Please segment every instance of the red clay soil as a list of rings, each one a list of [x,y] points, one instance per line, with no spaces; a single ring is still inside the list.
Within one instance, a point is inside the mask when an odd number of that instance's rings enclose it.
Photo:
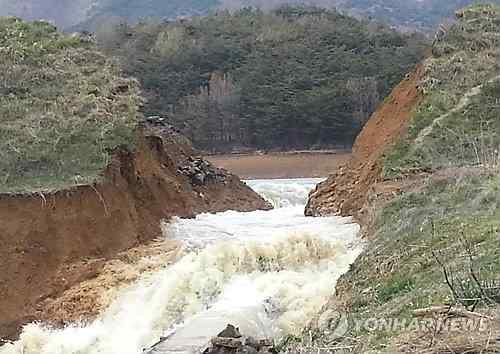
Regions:
[[[372,116],[356,140],[351,159],[324,182],[319,185],[311,195],[305,213],[309,216],[341,215],[348,216],[355,215],[358,219],[370,195],[372,195],[377,182],[381,182],[381,158],[388,147],[395,143],[406,131],[413,112],[421,100],[422,96],[418,89],[418,85],[424,74],[424,67],[420,65],[395,88],[391,94]]]
[[[0,236],[0,338],[13,339],[18,335],[22,325],[43,318],[43,304],[48,299],[54,299],[71,287],[98,274],[106,261],[123,251],[150,241],[161,235],[160,221],[172,216],[191,217],[200,212],[216,212],[231,209],[246,211],[270,208],[269,204],[233,175],[219,171],[218,180],[201,184],[194,184],[190,178],[179,173],[179,166],[193,160],[189,155],[193,152],[188,145],[183,145],[168,137],[148,136],[143,139],[135,153],[118,151],[113,162],[104,173],[103,182],[48,194],[24,195],[0,195],[0,217],[2,229]]]

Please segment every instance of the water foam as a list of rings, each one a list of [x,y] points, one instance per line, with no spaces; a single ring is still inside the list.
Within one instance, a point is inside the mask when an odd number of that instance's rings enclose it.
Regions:
[[[164,228],[168,236],[186,241],[188,253],[175,264],[152,274],[146,274],[135,284],[122,292],[113,304],[96,320],[88,324],[75,324],[64,329],[53,329],[41,324],[31,324],[25,327],[19,341],[0,347],[0,354],[137,354],[168,333],[174,334],[166,344],[183,348],[185,352],[196,352],[195,344],[201,346],[222,326],[229,322],[239,325],[248,334],[259,336],[277,336],[287,333],[298,333],[306,321],[317,313],[333,291],[336,281],[348,268],[360,251],[360,247],[351,247],[359,228],[348,219],[336,218],[304,218],[301,206],[289,206],[266,212],[240,213],[230,212],[213,215],[200,215],[196,220],[178,220]],[[262,188],[284,190],[281,182],[255,182]],[[302,195],[302,185],[297,195]],[[294,198],[287,205],[294,205]]]
[[[315,186],[325,179],[312,178],[310,179],[295,179],[261,180],[252,180],[247,182],[256,192],[260,194],[276,208],[279,208],[293,206],[299,206],[303,207],[306,203],[310,192]]]

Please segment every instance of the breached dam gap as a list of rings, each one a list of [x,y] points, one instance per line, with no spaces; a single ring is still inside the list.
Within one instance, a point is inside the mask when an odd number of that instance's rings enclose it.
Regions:
[[[203,214],[194,219],[177,219],[172,223],[164,225],[164,236],[181,240],[185,245],[184,256],[175,264],[165,266],[156,272],[143,275],[136,283],[120,292],[112,304],[98,319],[86,324],[74,324],[63,329],[50,328],[42,324],[31,324],[25,327],[18,341],[0,347],[0,354],[138,354],[154,345],[162,336],[167,338],[150,353],[195,353],[204,348],[211,338],[231,322],[247,335],[278,338],[283,335],[300,333],[305,324],[318,312],[334,292],[336,281],[349,268],[361,251],[361,243],[357,236],[360,228],[349,218],[332,217],[322,218],[307,218],[302,215],[308,193],[319,180],[263,180],[246,182],[276,206],[275,210],[244,213],[232,211],[218,214]]]

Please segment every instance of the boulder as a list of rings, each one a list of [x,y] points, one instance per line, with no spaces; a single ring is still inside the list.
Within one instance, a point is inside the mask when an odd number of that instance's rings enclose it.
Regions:
[[[248,337],[244,338],[236,327],[230,324],[228,324],[226,328],[215,337],[211,339],[211,346],[204,351],[204,354],[260,354],[275,353],[273,340],[269,339],[256,339],[252,337]]]
[[[212,338],[211,342],[214,347],[221,347],[226,348],[237,349],[243,346],[242,340],[235,338],[217,337],[213,337],[215,338]]]
[[[240,332],[239,333],[239,328],[236,327],[230,324],[228,324],[226,328],[216,336],[219,338],[241,338],[242,336]]]

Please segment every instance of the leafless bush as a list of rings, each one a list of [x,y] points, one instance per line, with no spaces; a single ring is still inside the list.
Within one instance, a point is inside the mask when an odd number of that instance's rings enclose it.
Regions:
[[[466,265],[462,264],[462,270],[458,270],[445,262],[443,253],[439,251],[432,251],[433,255],[442,270],[446,283],[450,289],[456,302],[466,307],[474,310],[477,305],[482,304],[490,306],[500,304],[500,281],[496,279],[492,279],[482,273],[480,270],[478,271],[476,250],[470,239],[462,232],[459,241],[460,249],[463,253]],[[432,228],[433,235],[437,234],[433,223]]]

